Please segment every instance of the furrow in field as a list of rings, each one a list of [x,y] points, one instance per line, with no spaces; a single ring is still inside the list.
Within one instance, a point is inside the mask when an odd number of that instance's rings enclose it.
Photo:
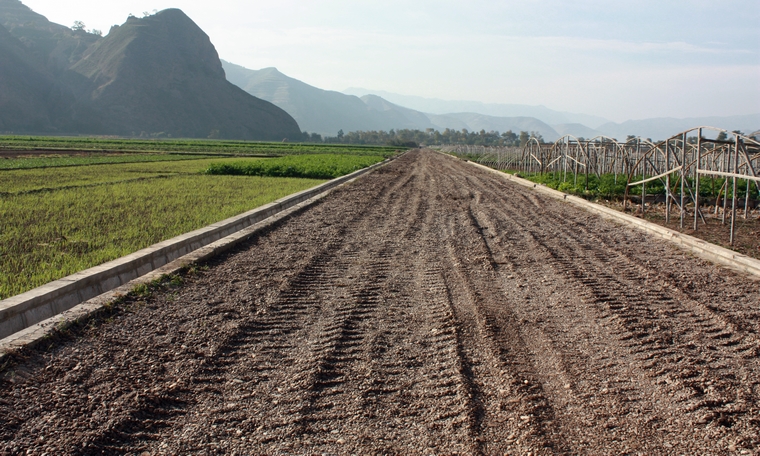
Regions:
[[[641,403],[645,417],[637,418],[642,410],[631,410],[628,404],[643,399],[632,387],[631,372],[625,367],[609,361],[614,358],[605,330],[587,310],[571,302],[563,302],[560,292],[565,278],[545,266],[550,257],[542,251],[536,239],[542,236],[557,237],[558,233],[544,233],[550,225],[544,225],[545,218],[538,218],[533,227],[516,225],[515,219],[530,219],[529,214],[544,203],[535,198],[528,198],[485,178],[483,183],[471,177],[467,186],[478,194],[471,205],[471,221],[486,245],[490,263],[497,272],[494,281],[508,298],[508,306],[516,323],[513,330],[522,340],[526,348],[525,359],[531,363],[535,379],[540,385],[550,413],[536,415],[546,439],[563,443],[565,451],[576,451],[606,440],[606,451],[613,453],[642,447],[638,435],[646,431],[646,400]],[[592,403],[600,410],[608,410],[607,414],[588,415],[581,412]],[[649,437],[644,444],[657,445],[657,439]],[[627,423],[619,420],[627,416]]]
[[[670,407],[650,407],[658,413],[649,413],[651,423],[658,423],[654,430],[667,431],[668,426],[679,425],[684,419],[683,412],[697,426],[715,421],[719,426],[732,426],[737,417],[750,411],[753,385],[747,381],[746,353],[756,346],[754,334],[737,334],[734,327],[724,319],[703,311],[709,306],[687,296],[677,287],[670,287],[658,282],[658,267],[646,264],[642,258],[631,259],[631,245],[618,246],[614,239],[615,231],[590,229],[576,218],[557,218],[556,228],[553,233],[543,225],[542,207],[529,199],[535,218],[525,217],[526,210],[508,214],[519,221],[515,230],[526,234],[531,244],[547,253],[551,264],[565,278],[570,278],[568,285],[583,298],[582,306],[591,305],[601,312],[598,318],[619,341],[623,343],[639,362],[639,377],[644,384],[649,378],[661,401],[673,402]],[[714,398],[700,398],[676,380],[684,376],[698,376],[703,384],[721,386],[709,390]],[[674,256],[669,249],[638,241],[638,246],[646,245],[662,257]],[[674,415],[669,411],[673,406],[683,411]],[[646,405],[647,399],[639,397],[635,402]],[[550,207],[555,202],[547,201],[543,205]],[[703,408],[709,411],[691,415]],[[727,339],[725,345],[714,342]],[[507,219],[506,214],[498,219]]]
[[[750,410],[748,403],[752,396],[752,385],[747,385],[746,352],[758,346],[756,335],[737,330],[732,324],[709,310],[707,305],[690,297],[676,286],[660,281],[656,262],[652,261],[649,266],[625,253],[606,246],[609,242],[578,224],[568,232],[575,238],[579,251],[565,253],[556,248],[553,254],[567,266],[583,252],[587,256],[583,266],[566,268],[567,272],[580,279],[590,300],[605,307],[627,331],[633,352],[644,361],[643,366],[677,403],[683,403],[684,409],[697,424],[704,424],[716,420],[719,425],[731,426]]]
[[[257,311],[251,323],[241,329],[229,345],[231,349],[220,361],[220,367],[229,367],[225,380],[238,391],[230,396],[236,406],[231,411],[225,408],[226,395],[219,394],[217,413],[230,416],[232,421],[239,423],[233,436],[265,451],[272,451],[279,447],[271,442],[293,435],[299,415],[299,405],[288,399],[296,388],[303,387],[310,368],[320,369],[320,363],[309,353],[309,346],[324,355],[329,353],[331,344],[349,334],[351,330],[340,322],[352,312],[344,304],[343,297],[335,290],[347,290],[353,277],[349,270],[354,263],[360,263],[359,253],[351,241],[353,233],[361,233],[376,221],[372,211],[354,209],[340,214],[327,209],[320,215],[325,217],[317,222],[328,227],[337,227],[337,231],[327,238],[310,232],[308,225],[300,229],[305,231],[288,233],[303,240],[297,245],[323,244],[323,249],[298,273],[279,287],[280,291],[269,297]],[[203,448],[192,443],[205,428],[193,423],[185,441],[179,443],[176,448],[182,450]],[[299,254],[296,249],[282,260],[286,264]],[[294,439],[292,445],[310,445],[309,440]],[[260,411],[257,417],[251,417],[246,411],[254,408]],[[392,191],[393,187],[404,183],[393,181],[384,191]],[[208,380],[219,381],[222,374],[214,373]],[[386,206],[380,204],[376,209],[381,212]],[[273,398],[268,401],[260,400],[265,397]]]
[[[571,443],[561,438],[557,440],[550,430],[556,425],[556,410],[548,400],[537,364],[538,356],[550,354],[538,351],[535,341],[525,338],[511,298],[494,268],[498,263],[495,257],[499,256],[485,240],[486,232],[478,223],[471,209],[482,204],[483,193],[461,182],[453,182],[446,187],[450,189],[467,188],[470,192],[451,198],[461,202],[461,211],[457,211],[459,220],[451,220],[450,229],[453,235],[448,238],[448,249],[451,259],[450,282],[459,325],[463,330],[467,348],[479,386],[482,415],[479,425],[484,452],[488,454],[503,452],[533,452],[538,454],[570,451]]]

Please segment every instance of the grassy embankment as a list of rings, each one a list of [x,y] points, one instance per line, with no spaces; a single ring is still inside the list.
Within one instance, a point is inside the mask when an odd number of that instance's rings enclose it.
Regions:
[[[99,164],[97,154],[90,164],[83,162],[76,165],[14,169],[0,170],[0,300],[81,270],[117,258],[155,243],[241,213],[292,193],[312,187],[333,176],[308,178],[296,177],[270,177],[265,172],[258,176],[210,174],[207,170],[228,167],[235,169],[267,169],[256,164],[270,162],[271,175],[282,169],[276,162],[286,159],[226,158]],[[346,154],[325,159],[319,155],[300,157],[286,166],[293,176],[310,174],[297,169],[301,165],[307,172],[312,161],[329,170],[329,162],[352,163],[339,172],[351,172],[357,165],[353,159],[361,158],[363,166],[382,160],[383,156],[355,157]],[[4,159],[6,168],[14,168],[14,161],[37,159]]]

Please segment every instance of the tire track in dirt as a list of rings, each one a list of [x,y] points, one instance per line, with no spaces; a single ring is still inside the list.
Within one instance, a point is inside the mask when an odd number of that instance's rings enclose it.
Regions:
[[[743,415],[750,411],[749,403],[752,396],[752,385],[747,385],[748,371],[744,367],[748,353],[754,353],[758,338],[751,334],[738,334],[732,326],[710,312],[706,312],[706,307],[673,287],[648,283],[649,292],[643,297],[639,290],[642,283],[658,281],[655,272],[624,255],[597,251],[590,248],[591,243],[578,239],[578,243],[589,258],[583,268],[576,267],[571,258],[577,258],[578,252],[560,252],[556,249],[552,252],[564,273],[576,277],[582,285],[578,290],[589,303],[604,308],[623,330],[620,339],[629,343],[632,352],[640,361],[655,385],[663,389],[663,396],[672,398],[672,405],[677,407],[697,425],[713,423],[729,428]],[[615,265],[614,273],[597,265]]]
[[[445,274],[450,298],[462,339],[462,357],[473,373],[480,415],[477,421],[477,429],[483,452],[489,454],[510,452],[525,453],[530,451],[549,452],[566,452],[568,447],[560,441],[552,441],[543,430],[544,423],[553,421],[553,411],[547,402],[530,361],[530,351],[516,328],[519,324],[502,294],[482,291],[500,287],[492,266],[492,256],[468,210],[469,204],[477,204],[479,195],[466,190],[467,186],[450,177],[455,173],[443,172],[451,181],[441,186],[442,198],[458,202],[462,208],[445,221],[447,263]]]
[[[615,316],[628,333],[624,340],[633,340],[633,351],[649,362],[644,365],[646,369],[653,370],[657,382],[675,386],[675,378],[691,378],[694,365],[707,364],[713,361],[705,358],[703,354],[715,354],[714,359],[724,363],[739,357],[744,361],[746,352],[757,346],[757,339],[750,334],[738,335],[731,325],[706,310],[705,306],[689,297],[675,287],[651,287],[645,297],[638,290],[655,272],[622,253],[612,251],[601,251],[595,246],[604,245],[603,240],[578,226],[574,229],[569,231],[578,245],[578,250],[561,252],[557,247],[545,246],[556,260],[562,272],[576,277],[583,285],[583,293],[592,303],[604,306]],[[711,371],[710,379],[703,379],[708,384],[720,379],[727,380],[732,384],[724,386],[723,391],[735,391],[741,388],[739,379],[724,375],[723,369],[719,367]],[[688,407],[686,411],[695,412],[702,406],[714,407],[734,402],[726,397],[716,397]],[[717,410],[700,418],[703,422],[730,414],[741,412],[736,410]],[[581,253],[585,253],[584,269],[578,268],[574,261]],[[673,324],[682,321],[697,324],[686,327],[679,327]],[[686,366],[687,372],[680,371],[681,364]],[[578,237],[573,231],[579,231],[584,234]],[[614,272],[609,271],[610,265],[614,265]],[[700,396],[704,391],[696,391]]]
[[[110,321],[96,322],[53,348],[26,353],[0,380],[0,453],[99,454],[103,452],[169,454],[333,453],[406,454],[721,454],[760,450],[758,328],[760,294],[756,286],[647,238],[442,155],[415,151],[337,191],[316,205],[255,236],[247,245],[209,263],[208,269],[185,277],[185,285],[124,303]]]
[[[293,355],[287,360],[277,359],[277,369],[267,381],[276,389],[251,393],[255,396],[269,395],[276,398],[268,412],[265,405],[256,404],[263,412],[262,417],[281,416],[281,420],[263,419],[250,424],[258,438],[248,440],[249,444],[263,452],[297,450],[334,447],[336,451],[347,450],[353,442],[365,442],[361,435],[352,434],[351,422],[366,420],[371,404],[386,403],[376,412],[369,413],[369,418],[376,419],[391,409],[398,411],[395,420],[386,422],[374,432],[380,435],[389,433],[387,452],[399,448],[413,448],[392,432],[394,428],[419,428],[434,409],[447,410],[449,415],[432,414],[435,425],[442,428],[443,421],[456,421],[463,402],[462,381],[456,383],[456,370],[451,359],[453,339],[426,331],[399,336],[411,318],[424,318],[423,327],[452,328],[451,322],[426,321],[442,314],[434,309],[417,309],[412,316],[408,307],[421,298],[405,295],[426,281],[417,279],[418,269],[391,272],[391,264],[403,264],[402,246],[389,237],[378,243],[351,239],[350,232],[364,233],[371,227],[383,231],[382,224],[398,225],[399,209],[380,205],[363,218],[360,226],[347,230],[342,246],[332,246],[325,250],[338,253],[319,260],[327,269],[290,283],[280,299],[274,301],[267,313],[285,315],[276,321],[294,321],[297,317],[286,313],[291,308],[312,308],[302,326],[295,330],[276,328],[274,336],[281,335],[292,343],[275,343],[272,353]],[[403,350],[393,349],[392,356],[383,361],[378,360],[377,344],[389,336],[395,339],[394,347],[403,347],[412,339],[428,348],[434,367],[403,354]],[[419,212],[426,212],[421,200],[401,206],[410,222],[400,232],[401,239],[413,239],[420,230]],[[379,307],[383,288],[396,291],[394,298],[405,305],[381,310],[396,318],[382,318]],[[444,403],[424,413],[409,413],[396,402],[417,401],[414,411],[435,398],[446,399]],[[273,339],[271,326],[263,324],[262,341],[246,345],[241,352],[266,354],[270,351],[256,344]],[[420,371],[420,378],[409,381],[409,369]],[[432,449],[440,444],[440,436],[427,441]],[[299,306],[290,301],[294,296],[308,301]],[[459,450],[466,451],[472,445],[464,442]],[[432,371],[440,371],[445,375],[429,376]],[[414,185],[414,176],[402,186]],[[378,319],[384,328],[377,334]],[[361,425],[359,429],[373,426],[371,422]],[[399,377],[399,384],[394,386],[393,377]],[[451,445],[455,442],[450,434],[447,439]],[[383,450],[382,442],[377,442],[378,450]],[[470,432],[465,432],[462,436],[466,441]]]
[[[749,369],[742,365],[757,345],[754,334],[737,335],[729,324],[714,315],[705,315],[706,306],[686,296],[675,287],[665,287],[650,283],[646,294],[641,292],[651,273],[655,277],[658,272],[640,258],[634,259],[620,251],[597,232],[591,232],[583,224],[568,218],[563,228],[558,221],[559,229],[552,233],[539,225],[546,217],[537,217],[535,221],[523,216],[531,211],[516,210],[501,215],[500,219],[519,219],[516,229],[526,234],[531,244],[547,253],[554,266],[563,277],[575,278],[575,283],[567,284],[585,298],[586,303],[602,307],[601,319],[615,319],[620,332],[619,339],[629,344],[631,352],[642,362],[640,367],[645,371],[641,381],[646,382],[647,377],[654,377],[655,384],[664,385],[660,394],[674,402],[692,402],[680,412],[694,412],[702,407],[717,408],[728,406],[691,421],[696,424],[704,424],[715,418],[723,426],[733,426],[733,421],[726,421],[726,417],[749,412],[753,385],[747,383]],[[741,405],[734,406],[733,400],[725,396],[712,400],[700,400],[695,404],[690,395],[673,378],[695,375],[694,366],[706,365],[703,374],[711,378],[701,380],[707,384],[723,383],[721,390],[736,398],[740,398]],[[666,417],[650,416],[648,423],[673,421],[672,416],[679,414],[659,407],[652,407]],[[543,206],[533,198],[523,198],[530,201],[533,211],[540,214]],[[671,327],[671,322],[698,322],[696,332],[694,326]],[[711,366],[713,359],[706,359],[704,353],[717,353],[720,362]],[[721,350],[710,340],[728,340],[722,346],[727,349]],[[727,362],[738,356],[743,360],[728,367]],[[687,341],[674,347],[674,336]],[[695,436],[704,435],[703,429],[695,430]],[[635,402],[639,404],[648,402],[640,397]],[[557,204],[547,200],[546,206]],[[675,445],[665,440],[665,445]]]
[[[173,349],[183,352],[182,366],[175,370],[183,372],[175,380],[159,383],[154,380],[150,389],[127,388],[125,393],[119,393],[125,388],[113,388],[102,394],[87,394],[103,376],[103,371],[111,375],[131,370],[137,371],[137,375],[123,375],[119,384],[134,384],[136,377],[155,378],[175,369],[166,365],[160,366],[161,361],[166,361],[166,353],[152,353],[146,368],[134,364],[131,353],[146,353],[151,351],[139,346],[141,341],[130,340],[130,335],[116,328],[106,347],[99,347],[106,353],[94,353],[93,358],[105,368],[94,367],[80,370],[76,368],[79,349],[75,348],[64,355],[63,366],[51,371],[44,388],[32,387],[32,391],[53,390],[55,397],[59,391],[68,405],[61,410],[38,418],[23,416],[14,421],[14,427],[23,433],[24,428],[38,430],[48,421],[70,422],[67,411],[76,419],[86,406],[94,416],[89,425],[78,425],[82,435],[64,435],[77,443],[72,446],[67,444],[67,438],[59,439],[58,448],[67,448],[67,453],[79,448],[112,448],[111,442],[131,440],[130,435],[140,436],[137,441],[145,440],[154,441],[160,437],[152,428],[167,426],[166,420],[151,420],[152,414],[162,417],[183,412],[172,405],[172,398],[176,396],[185,397],[191,405],[195,398],[186,393],[198,385],[187,385],[187,379],[195,377],[203,383],[203,373],[213,373],[217,368],[212,357],[218,354],[216,343],[204,341],[194,346],[189,343],[181,348],[176,344],[170,343]],[[235,284],[241,280],[234,278],[220,287],[215,283],[208,283],[205,288],[200,290],[200,324],[193,322],[192,316],[182,314],[174,322],[186,324],[191,327],[179,331],[180,338],[187,334],[206,332],[210,329],[217,329],[239,306],[214,297],[220,295],[236,295]],[[328,238],[341,238],[341,231],[329,230],[330,226],[339,226],[352,211],[335,214],[329,212],[322,214],[327,230]],[[147,316],[147,326],[151,339],[177,339],[177,334],[165,336],[173,328],[152,324]],[[66,382],[82,386],[73,386],[71,390],[79,390],[84,399],[72,402],[68,387],[61,387],[59,378],[72,367],[74,372],[66,378]],[[116,416],[105,419],[100,416],[109,414],[109,403],[119,403],[124,410]],[[207,385],[218,378],[210,375],[203,387],[208,391],[217,392],[222,389]],[[119,350],[111,349],[110,344],[118,346],[123,343],[125,347],[139,345],[131,350],[124,350],[124,357]],[[237,270],[234,259],[223,269],[231,272]],[[291,272],[285,266],[278,272],[287,277]],[[250,296],[243,296],[242,303],[251,304]],[[16,377],[15,373],[24,371],[23,367],[10,372]],[[166,343],[158,343],[159,348],[167,349]],[[210,317],[213,321],[218,314],[219,322],[208,322]],[[172,301],[174,296],[170,296],[165,301]],[[148,307],[156,309],[152,302]],[[245,330],[245,325],[241,323],[241,330]],[[219,337],[216,342],[224,342]],[[289,258],[292,253],[283,255]],[[138,307],[145,305],[138,302]]]

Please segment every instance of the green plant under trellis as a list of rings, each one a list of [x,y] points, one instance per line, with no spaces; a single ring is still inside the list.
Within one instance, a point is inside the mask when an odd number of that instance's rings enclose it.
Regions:
[[[532,174],[520,173],[520,176],[529,180],[566,193],[592,198],[624,198],[627,179],[627,175],[618,175],[616,180],[614,174],[604,174],[600,176],[589,174],[587,184],[585,175],[578,175],[576,180],[574,175],[568,173],[566,177],[563,172],[533,173]],[[724,188],[725,178],[704,176],[700,178],[700,186],[699,195],[703,198],[733,197],[733,187],[729,179],[728,189]],[[745,198],[748,187],[750,191],[750,198],[760,198],[758,191],[754,183],[748,183],[746,179],[737,179],[737,198]],[[652,181],[646,183],[646,195],[666,195],[665,178]],[[672,175],[671,180],[671,194],[680,195],[680,175]],[[629,188],[629,195],[640,195],[642,190],[640,184]],[[693,178],[687,176],[686,180],[689,188],[693,189],[695,183]],[[635,182],[644,179],[641,175],[633,176],[631,180]]]

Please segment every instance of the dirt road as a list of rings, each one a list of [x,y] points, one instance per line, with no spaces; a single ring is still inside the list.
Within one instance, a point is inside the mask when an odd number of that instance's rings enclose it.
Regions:
[[[242,248],[185,277],[185,284],[119,305],[110,317],[81,329],[76,337],[64,337],[49,350],[32,352],[6,370],[0,388],[0,454],[92,454],[124,452],[135,454],[325,454],[759,454],[760,442],[760,285],[745,276],[726,272],[660,242],[519,187],[450,157],[424,151],[411,153],[337,191],[316,206],[263,233]]]

